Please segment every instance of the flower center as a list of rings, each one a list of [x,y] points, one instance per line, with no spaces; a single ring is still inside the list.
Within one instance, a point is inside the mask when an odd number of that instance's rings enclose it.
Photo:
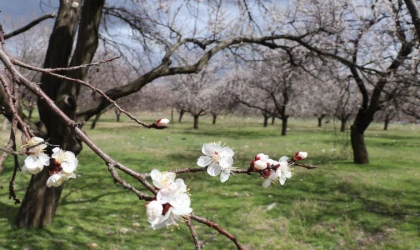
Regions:
[[[217,151],[212,155],[212,158],[211,158],[213,162],[219,163],[220,159],[220,157]]]

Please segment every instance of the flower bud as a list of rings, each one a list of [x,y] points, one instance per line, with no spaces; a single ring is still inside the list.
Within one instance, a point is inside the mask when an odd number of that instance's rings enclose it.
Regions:
[[[162,215],[163,209],[163,207],[161,203],[157,201],[152,201],[147,204],[146,213],[148,218],[152,220]]]
[[[263,170],[267,168],[268,166],[267,167],[268,163],[267,165],[268,162],[264,160],[258,160],[254,162],[254,169],[260,171],[258,170]]]
[[[255,157],[256,162],[258,160],[260,160],[267,161],[269,158],[269,156],[262,153],[261,153],[259,154]]]
[[[162,118],[158,120],[155,122],[156,125],[160,127],[163,126],[167,125],[170,121],[169,120],[165,118]]]
[[[297,152],[294,157],[294,160],[297,161],[303,160],[307,158],[308,154],[307,152]]]

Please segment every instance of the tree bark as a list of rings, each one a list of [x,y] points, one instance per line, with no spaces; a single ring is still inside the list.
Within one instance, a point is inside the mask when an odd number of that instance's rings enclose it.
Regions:
[[[340,130],[340,132],[345,132],[346,126],[348,119],[342,118],[344,119],[340,119],[341,123]]]
[[[121,112],[119,110],[115,109],[114,112],[116,116],[116,121],[119,122],[120,122],[120,120]]]
[[[266,127],[268,126],[268,121],[270,117],[268,116],[264,116],[264,121],[263,126]]]
[[[387,131],[388,130],[389,122],[390,122],[390,118],[388,114],[387,114],[384,121],[384,130]]]
[[[354,159],[354,163],[359,164],[367,164],[369,163],[369,159],[367,150],[366,145],[364,139],[364,130],[357,127],[354,123],[351,127],[351,142],[353,150]]]
[[[212,124],[215,125],[216,124],[217,116],[219,115],[215,114],[212,114]]]
[[[282,122],[282,130],[281,134],[282,136],[286,136],[287,128],[288,120],[288,116],[285,116],[281,118]]]
[[[32,117],[33,112],[34,108],[29,108],[27,109],[28,111],[28,119],[31,119]]]
[[[275,118],[277,117],[273,116],[271,118],[271,125],[274,125],[275,123]]]
[[[179,117],[178,122],[181,123],[182,121],[183,115],[184,117],[185,111],[184,110],[180,110],[179,115]]]
[[[97,114],[92,122],[90,129],[92,130],[96,128],[96,125],[99,120],[101,115],[102,115],[102,112]]]
[[[318,123],[318,127],[322,127],[322,120],[324,119],[326,115],[324,114],[320,115],[314,115],[317,117]]]
[[[199,115],[195,115],[194,117],[193,115],[194,121],[194,127],[193,125],[194,129],[198,129],[199,117]]]
[[[49,68],[66,67],[90,63],[96,50],[98,42],[98,32],[104,0],[90,1],[84,1],[83,8],[80,0],[73,0],[71,4],[65,0],[60,0],[60,7],[48,47],[44,67]],[[46,182],[49,177],[49,168],[45,167],[41,173],[33,176],[30,183],[15,221],[16,226],[20,228],[41,228],[52,223],[55,216],[63,186],[52,188],[47,188]],[[81,150],[81,144],[70,130],[48,107],[41,98],[38,103],[41,122],[45,125],[50,143],[60,145],[61,149],[72,150],[77,155]],[[72,82],[66,82],[43,73],[41,87],[45,92],[69,117],[74,119],[75,115],[77,99],[80,87],[79,84]],[[87,72],[87,68],[82,68],[77,70],[67,72],[67,76],[78,79],[85,79]],[[77,44],[70,65],[69,61],[72,50],[74,38],[79,25]],[[80,7],[72,7],[73,2],[78,2]]]

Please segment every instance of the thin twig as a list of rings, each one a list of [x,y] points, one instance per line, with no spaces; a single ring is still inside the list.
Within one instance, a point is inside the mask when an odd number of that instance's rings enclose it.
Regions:
[[[235,236],[234,236],[225,230],[223,229],[217,224],[203,217],[200,217],[194,214],[191,214],[191,219],[193,219],[201,223],[213,228],[221,234],[225,236],[233,242],[236,246],[238,250],[243,250],[245,249],[238,241]]]
[[[90,67],[95,66],[99,66],[102,64],[110,62],[115,60],[121,58],[121,56],[117,56],[103,61],[92,63],[85,64],[77,66],[70,67],[64,68],[46,68],[42,69],[46,72],[48,71],[49,72],[66,71],[70,71],[75,70],[82,68]],[[35,69],[34,69],[32,70],[37,70]],[[21,61],[20,63],[22,63]],[[23,65],[22,67],[24,67]]]
[[[149,128],[161,129],[168,128],[165,126],[158,126],[155,124],[148,124],[141,121],[134,116],[129,112],[123,109],[113,100],[108,96],[101,90],[84,81],[77,79],[75,79],[65,76],[53,72],[52,73],[50,69],[44,69],[32,66],[19,61],[15,59],[11,59],[11,62],[14,64],[22,67],[28,69],[44,73],[54,76],[58,78],[70,81],[79,83],[89,88],[93,91],[98,93],[114,106],[122,113],[123,113],[132,120],[141,125],[144,127]],[[80,66],[76,66],[79,67],[83,67],[84,65]],[[63,67],[62,70],[64,69]]]
[[[24,122],[18,114],[17,110],[14,104],[15,100],[16,102],[16,98],[11,92],[10,87],[6,80],[2,74],[0,74],[0,81],[2,84],[5,91],[8,96],[9,100],[9,107],[11,110],[13,115],[17,120],[22,130],[29,139],[31,136],[29,131],[27,130],[25,122]]]
[[[4,35],[4,39],[8,39],[12,37],[20,34],[28,30],[36,25],[41,22],[47,19],[56,17],[56,14],[54,13],[50,14],[47,14],[40,17],[31,22],[23,27],[18,29],[14,31]]]
[[[197,233],[195,229],[193,224],[191,223],[191,219],[188,215],[188,217],[186,217],[186,223],[188,226],[190,230],[192,237],[193,238],[196,250],[201,250],[203,245],[203,244],[198,238]]]

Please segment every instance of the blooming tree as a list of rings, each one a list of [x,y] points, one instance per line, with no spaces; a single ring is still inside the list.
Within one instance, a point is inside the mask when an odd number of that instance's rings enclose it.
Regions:
[[[278,116],[287,123],[285,108],[291,109],[289,92],[283,91],[290,88],[290,78],[299,77],[302,70],[309,70],[298,66],[306,59],[316,56],[322,59],[330,58],[341,63],[352,76],[362,97],[351,131],[355,163],[368,163],[368,156],[364,141],[364,134],[380,104],[384,92],[396,76],[402,80],[401,68],[406,68],[416,42],[405,7],[401,1],[376,2],[366,1],[348,3],[343,1],[295,1],[290,9],[283,11],[274,6],[269,12],[263,2],[255,1],[256,11],[260,11],[257,22],[246,0],[235,3],[238,7],[235,13],[229,13],[230,1],[132,1],[123,6],[106,6],[104,1],[60,0],[60,5],[49,40],[43,69],[23,62],[8,55],[4,41],[12,36],[0,30],[1,46],[0,59],[6,69],[0,76],[3,113],[12,123],[10,137],[0,158],[2,167],[7,155],[12,154],[15,158],[14,174],[10,183],[10,197],[19,203],[12,184],[18,173],[17,154],[27,154],[31,157],[25,163],[25,172],[34,174],[20,209],[16,225],[21,228],[42,227],[52,222],[64,181],[78,181],[72,179],[77,166],[77,154],[82,150],[82,142],[104,160],[113,180],[148,203],[147,215],[153,229],[175,224],[181,219],[185,220],[191,232],[197,249],[202,247],[191,221],[193,220],[210,226],[230,239],[239,250],[243,248],[235,237],[213,222],[192,213],[194,205],[188,195],[186,184],[172,174],[156,171],[150,174],[134,171],[110,156],[96,145],[82,130],[83,123],[110,106],[115,108],[145,128],[165,129],[168,121],[163,119],[147,125],[119,106],[116,101],[137,92],[152,81],[165,76],[197,74],[217,55],[227,50],[233,55],[246,61],[251,59],[256,47],[261,47],[281,50],[277,59],[282,69],[277,76],[269,67],[266,76],[274,78],[273,82],[284,82],[283,90],[269,93]],[[290,159],[281,158],[277,161],[259,153],[251,162],[251,167],[247,169],[237,169],[230,163],[235,154],[221,144],[211,143],[204,147],[199,167],[171,171],[175,174],[206,171],[226,182],[232,174],[257,172],[264,179],[263,184],[267,188],[272,181],[278,181],[282,184],[293,175],[291,166],[314,167],[296,163],[306,156],[300,152]],[[92,63],[100,38],[103,43],[119,52],[131,51],[125,63],[137,69],[138,76],[106,91],[87,82],[88,67],[101,65],[105,62]],[[25,87],[38,97],[38,107],[41,123],[35,123],[22,114],[19,97],[20,87]],[[138,47],[134,49],[121,43],[121,34],[114,34],[109,26],[115,20],[128,26]],[[98,93],[99,98],[90,100],[86,105],[77,106],[82,85]],[[43,73],[39,84],[22,75],[17,66]],[[16,133],[19,128],[23,132],[22,145],[28,145],[21,151],[17,151]],[[185,27],[179,24],[188,22],[192,17],[182,18],[182,11],[190,12],[194,21],[192,25]],[[123,177],[133,176],[138,182],[132,184]],[[48,139],[48,147],[44,148],[44,144],[36,137]],[[137,188],[138,183],[147,188],[147,194]],[[204,94],[197,96],[204,102],[210,98]],[[194,109],[191,113],[200,116],[204,111]],[[258,25],[260,20],[268,25]],[[147,178],[152,177],[153,186]],[[276,98],[285,95],[282,100]]]

